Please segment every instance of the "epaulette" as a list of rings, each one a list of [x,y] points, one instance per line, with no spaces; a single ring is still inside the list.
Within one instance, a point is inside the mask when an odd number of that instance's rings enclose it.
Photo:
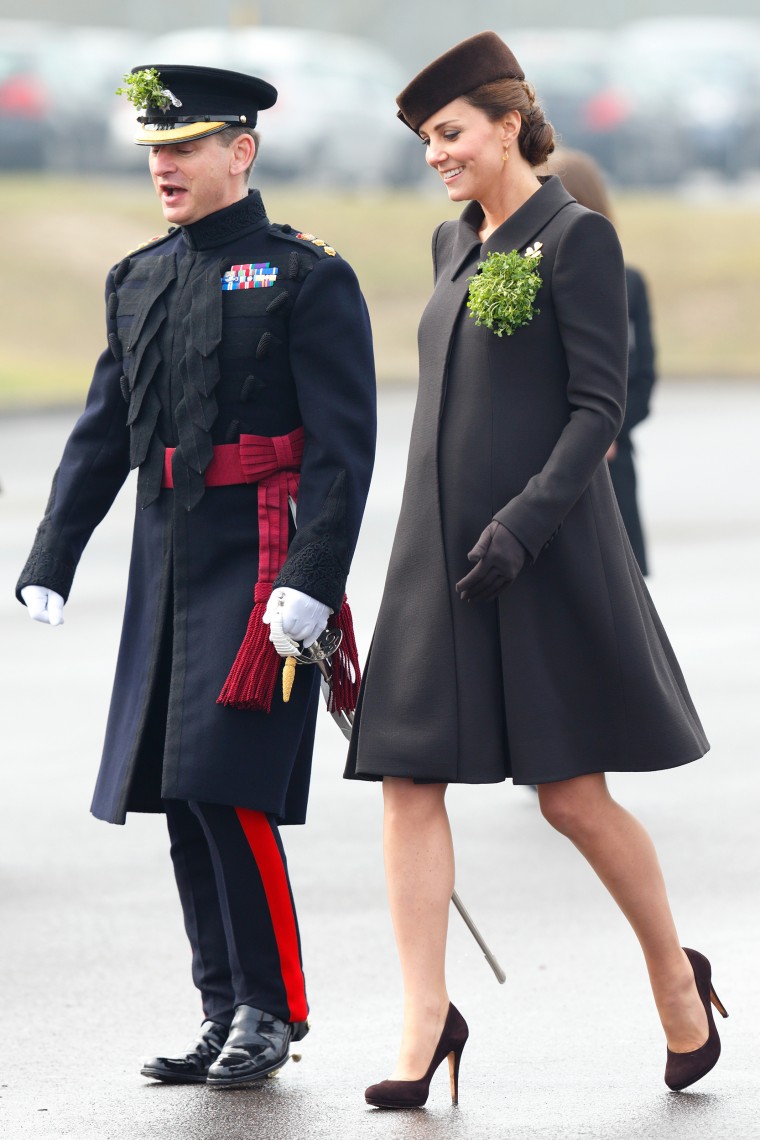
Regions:
[[[333,257],[337,256],[337,251],[325,241],[309,233],[296,230],[288,224],[272,224],[270,228],[270,234],[275,237],[279,237],[293,242],[317,255]]]
[[[124,255],[126,257],[130,257],[137,253],[159,244],[167,240],[176,233],[177,227],[173,226],[165,233],[157,235],[142,243]]]

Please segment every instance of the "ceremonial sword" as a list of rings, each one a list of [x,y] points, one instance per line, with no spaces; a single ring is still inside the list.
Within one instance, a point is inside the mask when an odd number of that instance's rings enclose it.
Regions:
[[[343,635],[339,630],[327,629],[307,648],[291,641],[294,651],[287,660],[290,667],[294,670],[295,664],[315,664],[321,673],[320,685],[327,709],[333,719],[346,739],[350,741],[355,714],[345,710],[337,711],[331,708],[332,698],[332,681],[331,658],[339,647]],[[498,961],[488,946],[456,890],[452,894],[452,902],[476,941],[486,960],[500,984],[505,982],[506,976]],[[275,629],[277,634],[287,639],[283,632],[281,615],[277,612],[272,619],[272,624],[279,623],[279,630]]]

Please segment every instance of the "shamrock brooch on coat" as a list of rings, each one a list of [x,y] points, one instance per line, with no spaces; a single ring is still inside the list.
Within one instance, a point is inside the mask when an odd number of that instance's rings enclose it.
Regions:
[[[519,328],[529,323],[535,313],[541,312],[533,306],[542,280],[537,268],[542,256],[542,242],[537,242],[526,249],[524,256],[514,249],[508,253],[490,252],[485,261],[479,264],[477,273],[469,278],[469,287],[467,305],[470,316],[475,318],[476,325],[491,329],[499,338],[505,333],[510,336]]]

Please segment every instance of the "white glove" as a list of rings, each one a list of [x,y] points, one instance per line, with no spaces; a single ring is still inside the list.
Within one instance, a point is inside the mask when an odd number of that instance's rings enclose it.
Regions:
[[[21,596],[28,609],[31,618],[36,621],[56,626],[63,624],[64,598],[56,592],[45,587],[37,585],[27,585],[20,590]]]
[[[304,648],[308,648],[325,629],[332,609],[298,590],[286,587],[278,587],[270,597],[262,621],[270,626],[269,638],[281,656],[293,655],[300,651],[297,642],[302,643]],[[280,621],[282,633],[285,637],[280,637]],[[271,620],[277,615],[273,626]]]

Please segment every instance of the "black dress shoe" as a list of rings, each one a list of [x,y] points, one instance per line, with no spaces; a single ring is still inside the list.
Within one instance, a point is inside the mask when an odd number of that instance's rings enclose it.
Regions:
[[[207,1020],[202,1023],[200,1036],[197,1042],[192,1045],[185,1054],[179,1057],[156,1057],[145,1062],[141,1070],[141,1075],[169,1083],[205,1083],[209,1068],[219,1055],[229,1034],[229,1028],[219,1023]]]
[[[288,1061],[290,1042],[301,1040],[308,1031],[308,1022],[287,1023],[266,1012],[247,1005],[241,1005],[236,1009],[227,1039],[221,1052],[208,1071],[207,1084],[211,1087],[224,1088],[252,1083],[276,1071]]]

